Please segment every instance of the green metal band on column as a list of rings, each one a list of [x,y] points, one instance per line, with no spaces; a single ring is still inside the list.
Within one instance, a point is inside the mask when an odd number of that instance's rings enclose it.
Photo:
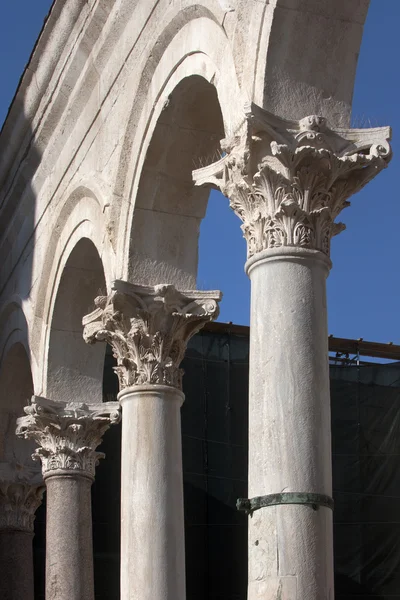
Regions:
[[[333,510],[334,506],[334,500],[329,496],[321,494],[299,492],[286,492],[280,493],[256,497],[251,499],[239,498],[236,504],[237,509],[251,515],[254,511],[264,507],[287,504],[308,505],[314,510],[318,510],[320,506],[323,506]]]

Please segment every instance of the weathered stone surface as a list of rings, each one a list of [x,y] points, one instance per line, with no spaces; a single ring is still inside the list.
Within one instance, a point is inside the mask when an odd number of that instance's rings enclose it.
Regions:
[[[57,600],[94,600],[93,549],[92,530],[91,489],[92,480],[87,477],[78,477],[71,471],[71,475],[54,475],[46,479],[47,510],[46,523],[46,598]]]
[[[41,503],[44,490],[44,483],[35,485],[25,482],[20,482],[0,481],[0,531],[23,531],[33,533],[35,512]]]
[[[0,266],[1,350],[9,343],[13,319],[21,312],[30,327],[23,340],[29,349],[35,387],[44,395],[68,401],[88,402],[83,393],[91,386],[94,403],[101,399],[101,355],[90,361],[71,315],[84,298],[88,281],[104,295],[114,278],[128,279],[148,286],[167,281],[180,289],[193,289],[196,283],[199,226],[206,209],[207,191],[192,191],[191,170],[214,156],[224,131],[228,137],[236,133],[243,119],[243,103],[248,99],[286,117],[296,119],[305,114],[323,113],[333,125],[348,125],[355,71],[368,0],[334,3],[330,0],[282,0],[266,3],[255,0],[209,0],[193,1],[148,0],[90,3],[80,0],[70,3],[56,0],[21,82],[0,137],[0,251],[3,258]],[[83,238],[98,256],[103,275],[92,257],[69,266],[68,258]],[[53,320],[59,289],[65,301],[61,313],[69,318]],[[74,268],[75,278],[65,290],[65,266]],[[78,319],[91,309],[88,303]]]
[[[172,285],[140,286],[116,280],[109,296],[95,298],[97,308],[83,319],[85,342],[105,341],[110,344],[117,362],[116,372],[120,383],[119,399],[122,407],[121,519],[123,524],[121,532],[121,600],[134,600],[140,597],[144,600],[185,600],[185,570],[183,492],[180,410],[183,400],[181,363],[189,339],[207,322],[218,316],[221,292],[179,291]],[[151,544],[143,544],[142,539],[151,539]]]
[[[111,424],[120,422],[120,407],[118,402],[87,405],[79,403],[70,403],[56,402],[34,395],[31,404],[25,408],[26,416],[17,419],[17,435],[23,438],[32,439],[39,445],[32,457],[36,460],[40,460],[47,490],[46,549],[46,597],[55,600],[94,600],[92,533],[91,488],[97,463],[105,455],[96,451],[97,446],[101,443],[102,437]]]
[[[25,408],[26,416],[17,420],[17,435],[24,438],[35,440],[39,446],[33,455],[34,460],[41,460],[43,476],[48,477],[60,471],[82,474],[94,479],[96,465],[99,459],[104,457],[103,453],[96,452],[96,448],[102,442],[102,437],[111,424],[119,422],[120,416],[119,404],[115,402],[102,403],[98,405],[68,404],[51,401],[45,398],[34,396],[30,405]]]
[[[221,146],[226,154],[219,162],[193,172],[196,185],[214,184],[229,198],[231,207],[243,222],[242,230],[248,245],[248,258],[264,250],[286,246],[295,246],[319,250],[329,256],[331,238],[345,228],[345,224],[334,222],[341,211],[349,205],[348,198],[357,192],[387,166],[391,158],[391,149],[389,143],[391,132],[389,127],[370,129],[329,129],[325,118],[313,115],[297,121],[290,121],[279,118],[253,104],[245,107],[246,121],[241,134],[221,141]]]
[[[321,252],[306,248],[285,246],[261,252],[248,261],[248,271],[251,282],[251,313],[249,381],[249,455],[248,488],[249,498],[283,492],[303,492],[332,495],[331,442],[327,322],[326,305],[326,281],[331,261]],[[322,506],[317,512],[308,506],[284,505],[259,509],[249,520],[249,545],[248,598],[275,600],[279,593],[282,597],[313,600],[333,597],[333,550],[332,511]]]
[[[184,291],[180,292],[173,285],[141,286],[115,281],[110,296],[96,298],[95,303],[98,308],[83,319],[85,341],[92,343],[99,341],[106,341],[111,345],[118,365],[115,369],[119,379],[121,390],[132,385],[157,384],[174,386],[181,390],[182,380],[182,371],[179,367],[183,359],[188,340],[203,327],[205,323],[216,318],[219,311],[218,302],[221,298],[221,292]]]
[[[338,167],[330,148],[306,150],[292,146],[303,124],[284,124],[281,141],[276,137],[283,125],[274,122],[272,132],[257,124],[262,140],[242,137],[243,104],[246,99],[293,120],[305,114],[324,114],[335,127],[349,124],[354,75],[368,0],[354,2],[323,0],[277,0],[269,3],[256,0],[130,0],[89,2],[56,0],[17,92],[0,137],[0,357],[7,357],[16,343],[25,346],[32,374],[32,388],[64,402],[56,407],[36,401],[20,433],[37,441],[53,509],[48,520],[48,597],[54,600],[92,600],[90,517],[90,483],[98,455],[96,448],[104,420],[95,418],[95,433],[87,422],[88,404],[101,402],[104,353],[81,342],[81,321],[96,294],[103,297],[85,327],[88,341],[102,338],[110,342],[117,357],[121,389],[144,383],[153,388],[151,425],[164,423],[168,395],[179,395],[182,343],[209,314],[193,311],[193,319],[185,317],[185,301],[168,287],[138,295],[139,300],[116,289],[104,300],[113,280],[119,278],[150,286],[165,282],[180,290],[196,288],[199,226],[206,209],[208,190],[193,189],[191,170],[214,159],[225,130],[227,136],[225,174],[244,179],[245,200],[229,190],[233,205],[244,221],[250,256],[292,247],[306,253],[329,253],[329,238],[335,231],[334,218],[346,202],[346,189],[335,195],[327,181],[330,169]],[[278,314],[279,294],[293,293],[292,310],[318,308],[322,294],[312,295],[308,274],[320,291],[321,273],[297,260],[290,274],[300,285],[292,291],[287,271],[281,282],[268,280],[278,291],[264,290],[251,264],[254,296],[263,311],[271,299],[271,318],[260,331],[289,343],[292,314]],[[151,556],[151,541],[143,558],[142,587],[155,593],[150,600],[177,600],[182,594],[182,568],[175,588],[164,555]],[[389,156],[369,145],[367,152],[356,150],[357,164],[342,155],[337,160],[364,173],[377,169]],[[268,583],[260,582],[256,593],[307,598],[289,576],[280,582],[275,574]],[[153,448],[150,426],[146,442],[159,464],[157,473],[166,477],[163,498],[174,499],[168,462],[162,452],[163,435]],[[256,159],[247,174],[237,168],[235,151],[242,152],[241,143],[256,157],[258,148],[266,162]],[[267,351],[265,339],[259,353],[259,394],[264,394]],[[294,342],[299,358],[321,352],[317,334],[315,346]],[[297,330],[293,325],[293,337],[302,333],[312,340],[305,313],[301,313]],[[130,459],[129,469],[144,467],[140,479],[146,484],[147,465]],[[321,167],[313,178],[302,170],[311,162]],[[154,564],[161,565],[150,587],[145,584]],[[305,126],[307,135],[324,125],[313,121]],[[168,384],[162,400],[156,397],[156,386]],[[178,296],[176,312],[166,299]],[[140,532],[155,531],[150,519]],[[182,518],[176,509],[174,525],[179,528]],[[155,504],[156,523],[164,507]],[[321,169],[324,178],[322,194],[318,192]],[[167,430],[179,438],[177,423]],[[122,588],[124,600],[134,586]],[[313,196],[312,206],[306,206],[305,195]],[[308,530],[303,521],[295,535]],[[176,460],[179,448],[168,446]],[[113,306],[123,304],[122,317]],[[15,417],[10,407],[7,424]],[[265,211],[267,199],[274,207]],[[132,520],[144,516],[130,513]]]
[[[25,465],[6,463],[0,463],[0,563],[1,567],[0,588],[0,597],[9,600],[33,600],[34,596],[33,566],[32,543],[34,527],[35,512],[41,503],[44,490],[43,480],[40,471],[33,465]]]
[[[181,429],[180,409],[184,398],[183,393],[175,387],[154,384],[125,388],[118,396],[122,406],[121,521],[121,600],[185,600],[185,573],[184,522]]]
[[[249,402],[249,498],[284,492],[302,492],[332,496],[331,442],[326,295],[326,281],[331,265],[329,257],[331,237],[343,230],[344,224],[334,221],[348,204],[348,198],[364,186],[387,165],[391,157],[390,128],[358,130],[329,128],[324,117],[309,116],[296,122],[278,118],[253,104],[245,109],[246,119],[238,134],[220,142],[225,154],[217,163],[193,172],[196,185],[212,184],[229,197],[231,207],[243,222],[242,229],[248,248],[247,272],[251,280],[251,296]],[[248,600],[286,598],[317,600],[334,597],[332,512],[324,506],[315,511],[310,506],[279,505],[258,510],[249,521]]]

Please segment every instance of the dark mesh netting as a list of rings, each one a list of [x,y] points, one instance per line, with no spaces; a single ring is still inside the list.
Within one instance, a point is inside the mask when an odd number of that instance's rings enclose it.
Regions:
[[[186,399],[182,409],[182,429],[185,513],[187,600],[245,600],[247,593],[247,517],[235,510],[236,498],[247,496],[248,394],[248,334],[230,333],[226,331],[204,331],[191,340],[183,366],[185,371],[184,388]],[[367,365],[331,366],[332,434],[333,442],[334,528],[336,600],[367,599],[400,600],[400,363]],[[97,468],[93,494],[93,522],[96,600],[119,600],[119,569],[120,429],[120,425],[109,430],[100,449],[107,455]],[[35,552],[36,600],[44,598],[44,508],[40,509],[36,523]],[[113,359],[108,350],[104,373],[104,400],[114,400],[119,386],[112,371]]]
[[[247,571],[246,517],[235,512],[236,497],[247,497],[247,448],[248,337],[226,333],[216,333],[206,331],[192,339],[184,364],[186,374],[184,381],[186,400],[182,414],[186,520],[186,543],[188,600],[196,600],[201,597],[213,600],[245,600]],[[386,600],[400,598],[400,363],[366,365],[330,366],[331,389],[334,499],[335,593],[336,600],[349,600],[354,597]]]
[[[202,333],[191,340],[183,366],[185,371],[184,388],[186,399],[182,409],[182,429],[184,481],[187,600],[238,600],[246,598],[247,582],[247,517],[236,510],[236,498],[247,496],[247,462],[248,428],[247,404],[248,388],[248,339],[240,336]]]
[[[330,366],[333,461],[333,482],[335,503],[334,524],[335,571],[336,577],[336,598],[346,600],[356,596],[386,600],[400,598],[400,390],[400,363],[362,366]]]

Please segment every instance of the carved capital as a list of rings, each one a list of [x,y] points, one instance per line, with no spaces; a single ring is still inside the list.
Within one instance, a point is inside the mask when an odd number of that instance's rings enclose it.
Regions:
[[[341,211],[349,205],[348,198],[357,192],[387,166],[391,158],[391,149],[389,143],[391,132],[389,127],[369,129],[330,129],[323,117],[310,116],[298,121],[289,121],[276,117],[252,103],[245,108],[246,119],[242,130],[235,136],[222,140],[221,145],[225,155],[220,161],[202,169],[192,172],[196,185],[211,184],[219,189],[229,198],[231,207],[243,222],[242,229],[248,245],[248,258],[263,250],[285,246],[296,246],[318,250],[329,256],[331,238],[345,228],[344,224],[334,222]]]
[[[115,370],[119,378],[120,390],[131,385],[158,384],[173,386],[181,389],[182,379],[182,372],[179,366],[184,356],[188,340],[207,322],[217,317],[219,311],[218,302],[221,298],[221,292],[179,291],[172,285],[160,285],[153,287],[135,285],[120,281],[114,281],[111,293],[108,297],[99,297],[95,299],[96,309],[83,319],[84,331],[83,335],[86,342],[106,341],[112,347],[117,363]]]
[[[0,531],[20,531],[33,533],[34,527],[35,512],[41,503],[43,494],[45,488],[40,471],[31,467],[26,468],[22,465],[11,465],[7,463],[0,463]]]
[[[17,428],[16,433],[19,437],[35,440],[39,446],[32,456],[33,460],[41,460],[43,476],[47,477],[60,471],[68,471],[94,478],[96,465],[99,459],[104,457],[104,453],[96,452],[97,446],[101,443],[102,437],[111,424],[119,422],[120,418],[120,408],[118,402],[111,402],[89,405],[77,403],[54,402],[44,398],[33,396],[31,404],[24,409],[26,416],[17,419]]]

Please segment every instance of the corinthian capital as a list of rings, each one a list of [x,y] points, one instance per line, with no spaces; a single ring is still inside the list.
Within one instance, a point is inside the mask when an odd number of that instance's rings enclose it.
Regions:
[[[117,362],[116,372],[118,376],[121,390],[127,386],[147,384],[161,384],[181,388],[182,371],[178,368],[184,356],[188,340],[207,323],[217,317],[219,311],[218,302],[221,298],[221,293],[217,291],[208,292],[198,291],[177,291],[173,285],[160,285],[152,287],[135,285],[120,281],[114,281],[111,293],[108,297],[98,297],[94,300],[97,308],[83,319],[84,331],[83,335],[86,342],[106,341],[110,344]]]
[[[34,527],[35,512],[41,503],[44,490],[44,484],[40,471],[31,467],[25,468],[21,465],[16,464],[12,465],[8,463],[0,463],[0,531],[21,531],[33,533]]]
[[[334,222],[341,211],[349,205],[348,198],[358,191],[386,167],[391,157],[390,141],[391,131],[389,127],[369,129],[330,129],[323,117],[310,116],[298,121],[290,121],[279,118],[251,103],[245,109],[246,120],[239,134],[221,141],[221,145],[225,155],[220,161],[193,173],[196,185],[211,184],[218,188],[229,198],[231,207],[243,222],[242,229],[248,245],[248,258],[265,249],[283,246],[297,246],[319,250],[329,256],[331,238],[345,228],[344,224]]]
[[[97,446],[101,443],[103,435],[112,423],[117,423],[120,419],[120,408],[118,402],[111,402],[90,405],[75,403],[56,402],[33,395],[31,404],[24,409],[26,416],[17,419],[17,436],[36,441],[39,446],[31,457],[35,460],[41,460],[43,477],[63,471],[94,477],[95,469],[99,459],[104,457],[104,453],[96,452]]]

